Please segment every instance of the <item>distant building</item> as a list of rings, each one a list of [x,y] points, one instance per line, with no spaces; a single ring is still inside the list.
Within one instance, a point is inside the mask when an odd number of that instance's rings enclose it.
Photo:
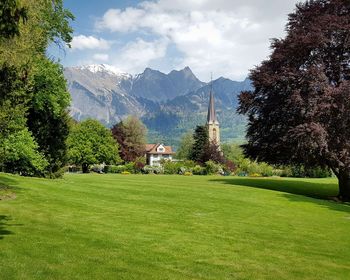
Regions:
[[[172,146],[166,146],[163,144],[157,143],[159,144],[146,144],[146,161],[147,165],[154,166],[159,166],[162,159],[169,160],[173,161],[173,155],[175,154],[172,150]]]
[[[209,135],[209,140],[211,144],[214,144],[220,147],[220,129],[218,120],[217,120],[215,108],[214,96],[212,88],[211,88],[210,92],[210,96],[208,110],[207,120],[207,124]]]

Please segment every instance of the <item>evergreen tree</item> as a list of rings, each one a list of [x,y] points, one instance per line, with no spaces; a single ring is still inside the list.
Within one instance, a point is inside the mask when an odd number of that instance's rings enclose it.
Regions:
[[[194,142],[190,156],[190,159],[196,162],[203,164],[210,159],[208,155],[209,143],[209,137],[208,130],[207,126],[197,126],[194,132],[193,136]]]

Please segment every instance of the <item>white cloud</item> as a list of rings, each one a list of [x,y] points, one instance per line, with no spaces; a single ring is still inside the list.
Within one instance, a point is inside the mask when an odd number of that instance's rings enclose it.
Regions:
[[[111,42],[108,41],[101,38],[100,39],[93,36],[77,35],[79,36],[74,36],[72,42],[71,41],[71,46],[73,50],[96,49],[107,50],[111,48]]]
[[[163,39],[160,40],[148,41],[139,38],[135,41],[131,42],[124,46],[115,56],[111,63],[124,70],[130,73],[139,73],[143,71],[151,62],[155,60],[164,58],[167,49],[168,41]]]
[[[107,62],[109,59],[109,55],[104,53],[97,53],[93,55],[93,59],[100,62]]]
[[[135,7],[129,7],[123,10],[117,9],[109,9],[96,23],[96,27],[100,30],[107,30],[121,34],[136,32],[160,39],[150,42],[139,39],[124,46],[121,53],[118,57],[124,68],[134,72],[138,69],[147,67],[149,63],[155,59],[173,61],[178,61],[177,65],[169,65],[169,68],[177,68],[189,65],[200,78],[208,80],[211,71],[216,76],[224,76],[235,79],[242,79],[248,74],[248,70],[258,64],[269,55],[269,39],[273,37],[280,37],[284,35],[284,26],[287,20],[287,14],[292,11],[297,0],[234,0],[230,1],[224,0],[189,0],[185,1],[179,0],[160,0],[156,1],[145,1]],[[173,44],[181,54],[181,59],[170,59],[166,57],[166,47]]]

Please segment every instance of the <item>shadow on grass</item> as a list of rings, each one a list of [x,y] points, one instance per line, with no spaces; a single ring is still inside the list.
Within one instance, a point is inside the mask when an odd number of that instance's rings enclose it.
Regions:
[[[9,177],[10,176],[6,176],[5,173],[0,173],[0,186],[6,187],[11,188],[9,187],[13,188],[12,187],[14,188],[17,184],[18,186],[18,181]]]
[[[0,216],[0,240],[4,238],[4,236],[9,235],[14,233],[6,229],[6,227],[11,226],[8,223],[8,221],[11,219],[7,217],[9,216],[1,215]]]
[[[21,188],[16,185],[18,185],[18,181],[5,175],[4,173],[0,173],[0,201],[3,200],[14,199],[16,196],[15,192],[16,193],[20,192],[22,190]]]
[[[312,182],[303,180],[284,178],[232,178],[228,179],[217,179],[213,181],[221,182],[227,184],[244,186],[263,189],[273,190],[287,193],[294,194],[302,195],[314,198],[324,199],[328,199],[337,195],[338,191],[338,187],[337,183],[323,183],[322,181],[316,182],[318,181]]]
[[[278,179],[274,178],[224,178],[222,179],[216,179],[211,181],[219,182],[230,185],[244,186],[254,188],[264,189],[277,191],[285,193],[284,196],[292,201],[299,202],[304,202],[309,201],[305,197],[315,198],[314,202],[331,209],[339,211],[350,212],[350,204],[348,203],[341,204],[330,200],[331,197],[337,196],[338,192],[338,183],[325,183],[317,179],[313,182],[301,179],[279,178]]]

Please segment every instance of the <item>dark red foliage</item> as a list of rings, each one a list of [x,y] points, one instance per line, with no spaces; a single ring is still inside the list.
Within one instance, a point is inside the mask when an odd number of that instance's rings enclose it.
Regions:
[[[271,163],[282,164],[301,163],[309,165],[329,166],[339,179],[340,197],[344,200],[350,200],[350,0],[314,0],[297,5],[295,12],[289,15],[289,21],[286,28],[287,34],[286,39],[274,39],[271,47],[273,51],[271,56],[258,67],[251,71],[250,77],[255,88],[254,92],[243,92],[240,96],[240,105],[239,112],[247,115],[249,121],[247,133],[248,143],[244,148],[247,156]]]

